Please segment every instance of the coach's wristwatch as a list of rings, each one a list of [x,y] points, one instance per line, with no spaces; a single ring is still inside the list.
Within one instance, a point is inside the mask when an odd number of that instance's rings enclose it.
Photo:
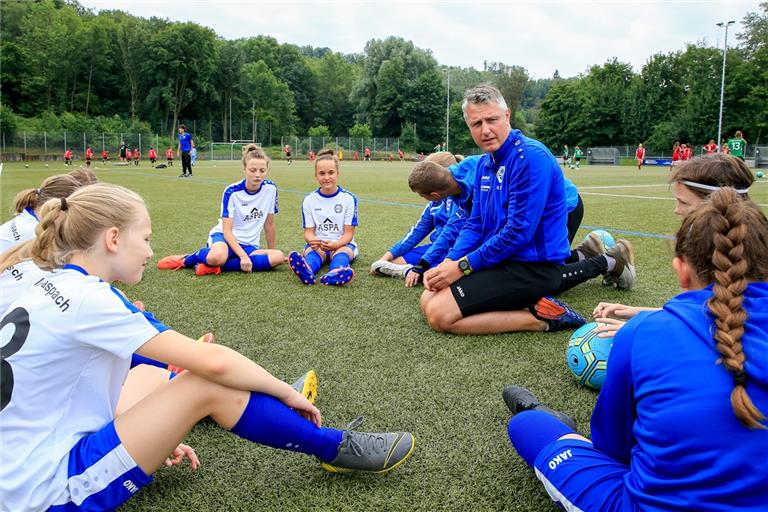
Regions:
[[[458,265],[459,271],[460,269],[465,276],[466,276],[470,275],[473,271],[473,270],[467,258],[465,257],[464,257],[459,260],[458,261]]]

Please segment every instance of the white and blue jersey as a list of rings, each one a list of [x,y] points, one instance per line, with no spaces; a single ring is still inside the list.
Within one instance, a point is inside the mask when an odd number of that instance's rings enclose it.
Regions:
[[[570,254],[567,227],[567,214],[563,176],[558,163],[549,150],[538,141],[524,137],[519,130],[513,130],[498,151],[483,156],[476,172],[473,194],[472,212],[447,257],[456,260],[466,256],[474,271],[494,267],[505,261],[547,262],[561,264]]]
[[[10,338],[2,349],[2,408],[0,412],[0,509],[17,512],[45,510],[52,506],[80,505],[86,500],[118,506],[106,494],[126,497],[149,481],[149,477],[140,470],[110,428],[123,383],[128,373],[132,354],[145,343],[167,328],[148,313],[140,312],[112,287],[79,267],[68,265],[63,269],[46,273],[29,286],[23,295],[12,303],[2,319],[3,332]],[[107,452],[94,457],[99,450]]]
[[[303,201],[302,208],[302,228],[314,228],[317,238],[328,241],[337,241],[343,236],[345,226],[358,226],[358,202],[356,196],[339,186],[335,193],[327,196],[321,193],[319,188],[306,196]],[[354,239],[349,243],[356,248]]]
[[[616,334],[605,381],[592,416],[591,433],[594,448],[630,467],[624,478],[624,510],[764,511],[768,505],[768,430],[747,428],[738,421],[731,407],[730,396],[734,386],[733,376],[719,362],[721,356],[713,341],[714,323],[705,303],[713,294],[709,288],[683,293],[669,301],[661,311],[639,313]],[[746,388],[753,403],[764,413],[768,412],[768,283],[750,283],[744,294],[744,307],[747,312],[747,321],[742,341],[748,377]]]
[[[257,250],[260,246],[260,236],[268,215],[278,213],[278,192],[276,184],[270,180],[264,180],[258,190],[254,192],[248,192],[244,179],[239,182],[229,185],[223,193],[221,207],[221,218],[232,218],[232,232],[240,244],[251,246]],[[208,236],[212,237],[217,234],[223,234],[222,219],[212,228]]]
[[[33,209],[28,207],[11,219],[0,226],[0,253],[26,241],[34,239],[36,226],[38,225],[39,221]]]
[[[445,257],[455,241],[469,214],[471,207],[472,186],[476,169],[481,157],[473,156],[449,167],[449,170],[461,189],[460,194],[431,202],[426,206],[418,223],[410,229],[409,233],[401,240],[392,246],[389,251],[396,258],[404,255],[416,247],[429,234],[431,243],[420,257],[419,263],[428,268],[440,263]]]
[[[36,282],[39,277],[46,273],[38,267],[30,260],[26,260],[8,267],[0,274],[0,317],[4,314],[12,302],[19,298],[31,283]]]

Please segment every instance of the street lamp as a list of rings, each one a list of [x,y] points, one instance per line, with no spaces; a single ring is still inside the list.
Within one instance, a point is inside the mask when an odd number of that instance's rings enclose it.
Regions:
[[[728,27],[736,22],[734,21],[729,21],[727,22],[722,22],[715,24],[719,27],[725,27],[725,33],[723,55],[720,102],[718,127],[717,144],[717,150],[718,154],[722,150],[721,145],[722,121],[723,113],[724,93],[725,73],[726,61],[727,47]]]

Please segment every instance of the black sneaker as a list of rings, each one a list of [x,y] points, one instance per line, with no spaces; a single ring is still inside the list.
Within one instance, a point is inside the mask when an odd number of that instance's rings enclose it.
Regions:
[[[355,471],[377,473],[385,473],[394,469],[406,461],[411,455],[415,446],[415,440],[412,434],[404,432],[378,433],[367,433],[351,431],[362,423],[363,418],[359,417],[349,425],[347,430],[343,431],[343,439],[339,446],[337,455],[332,461],[321,464],[322,468],[332,473],[345,473]]]
[[[585,319],[575,311],[564,303],[557,300],[551,297],[542,297],[537,303],[527,309],[538,319],[544,321],[548,326],[550,331],[556,331],[576,329],[582,326],[586,323]]]
[[[521,412],[531,410],[537,410],[549,413],[554,416],[563,423],[572,429],[576,431],[576,423],[574,419],[563,413],[552,409],[540,403],[534,394],[529,390],[523,387],[514,385],[505,385],[502,396],[506,405],[512,413],[513,416]]]

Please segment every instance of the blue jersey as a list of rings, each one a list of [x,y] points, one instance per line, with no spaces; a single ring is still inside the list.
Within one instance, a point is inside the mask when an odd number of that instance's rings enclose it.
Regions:
[[[472,212],[448,256],[453,261],[466,255],[473,270],[494,267],[505,261],[522,261],[562,263],[570,254],[567,227],[567,216],[563,175],[555,158],[540,142],[523,136],[520,131],[514,129],[496,153],[483,155],[476,172],[473,190]]]
[[[578,200],[579,196],[578,190],[574,183],[564,176],[565,195],[566,207],[566,211],[569,213],[575,209],[578,204]]]
[[[616,334],[610,358],[606,379],[592,416],[591,431],[595,448],[630,466],[625,482],[625,508],[648,510],[765,511],[768,504],[768,431],[746,428],[736,419],[730,401],[734,378],[718,361],[721,356],[715,347],[713,318],[705,306],[713,291],[709,288],[683,293],[669,301],[661,311],[640,313]],[[742,341],[748,375],[747,390],[752,401],[764,414],[768,412],[768,283],[751,283],[746,290],[744,304],[748,317]]]
[[[192,142],[192,135],[185,132],[184,134],[180,134],[178,137],[181,151],[184,152],[191,152]]]
[[[411,250],[429,234],[432,244],[422,257],[420,263],[426,267],[430,267],[441,262],[455,241],[466,220],[471,208],[471,199],[474,176],[480,157],[470,157],[457,164],[450,166],[449,170],[459,186],[461,192],[454,196],[450,196],[439,201],[430,202],[425,208],[419,221],[402,240],[393,245],[390,251],[394,257],[399,257]]]

